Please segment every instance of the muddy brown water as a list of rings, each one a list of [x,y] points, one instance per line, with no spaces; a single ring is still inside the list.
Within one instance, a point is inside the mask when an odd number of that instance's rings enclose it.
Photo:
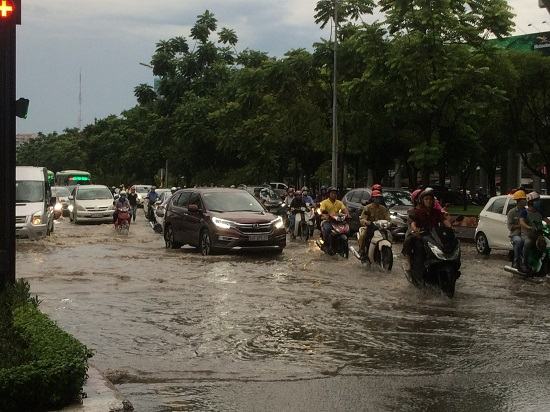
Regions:
[[[95,351],[93,362],[126,394],[138,411],[227,410],[464,410],[550,410],[550,348],[549,333],[550,282],[529,283],[503,271],[506,253],[494,253],[489,259],[481,259],[470,245],[463,245],[463,276],[458,280],[456,296],[452,301],[432,291],[417,291],[404,280],[399,259],[391,275],[364,268],[357,261],[325,256],[313,245],[292,241],[281,256],[246,255],[201,256],[192,249],[165,251],[162,239],[147,226],[141,215],[127,237],[116,236],[110,225],[74,225],[62,220],[51,238],[37,242],[19,241],[16,274],[29,280],[33,290],[42,300],[41,308],[67,330]]]

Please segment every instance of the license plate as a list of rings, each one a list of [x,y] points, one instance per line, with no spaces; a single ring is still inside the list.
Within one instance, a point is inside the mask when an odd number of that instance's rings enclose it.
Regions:
[[[100,213],[96,213],[92,215],[94,216],[92,217],[99,218],[103,217],[103,214]]]
[[[249,235],[249,240],[252,241],[266,241],[269,239],[269,235],[267,234],[260,234],[256,235]]]

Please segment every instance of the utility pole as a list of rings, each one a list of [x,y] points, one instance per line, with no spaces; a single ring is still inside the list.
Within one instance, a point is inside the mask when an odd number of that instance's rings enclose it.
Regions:
[[[334,23],[335,27],[334,36],[333,69],[333,101],[332,124],[332,157],[331,184],[334,188],[338,186],[338,128],[337,105],[337,81],[338,77],[337,72],[337,58],[338,36],[338,0],[334,0]]]
[[[79,95],[78,99],[79,103],[79,112],[77,125],[79,131],[82,129],[82,71],[80,68],[79,77]]]
[[[15,282],[15,226],[16,150],[16,25],[20,23],[20,0],[15,1],[9,0],[0,0],[0,194],[0,248],[0,290],[4,288],[6,284]]]

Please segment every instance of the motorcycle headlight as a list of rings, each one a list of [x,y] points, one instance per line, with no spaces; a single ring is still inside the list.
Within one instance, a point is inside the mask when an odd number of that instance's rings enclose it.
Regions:
[[[36,211],[32,216],[31,221],[32,225],[40,225],[42,222],[42,211]]]
[[[68,207],[68,209],[71,213],[74,209],[74,207],[71,203]]]
[[[212,220],[213,224],[222,229],[230,229],[231,227],[232,222],[228,221],[229,220],[222,219],[215,217],[213,217]]]
[[[284,227],[284,223],[282,217],[279,216],[279,217],[272,222],[274,225],[276,229],[282,229]]]

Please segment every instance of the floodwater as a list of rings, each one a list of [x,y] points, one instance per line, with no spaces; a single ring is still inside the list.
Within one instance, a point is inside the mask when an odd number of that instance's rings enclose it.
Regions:
[[[456,296],[452,300],[432,291],[418,291],[406,282],[399,260],[390,274],[364,268],[354,259],[324,256],[313,243],[292,242],[281,256],[241,255],[203,257],[191,249],[165,250],[161,236],[154,233],[140,215],[127,238],[115,235],[111,225],[73,225],[61,220],[51,238],[42,241],[18,243],[17,277],[25,277],[42,300],[41,308],[60,325],[96,352],[92,362],[110,378],[139,411],[228,410],[298,410],[302,411],[365,410],[461,411],[550,410],[550,282],[535,283],[522,280],[501,270],[507,254],[495,253],[488,259],[480,258],[470,244],[463,247],[463,276],[458,280]]]

